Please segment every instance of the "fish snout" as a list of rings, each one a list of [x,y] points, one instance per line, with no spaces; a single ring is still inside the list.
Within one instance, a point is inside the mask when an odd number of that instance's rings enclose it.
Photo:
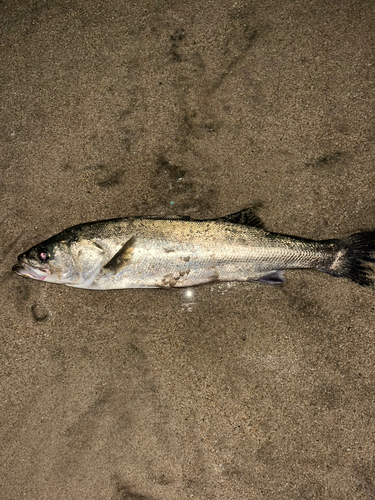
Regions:
[[[26,271],[25,270],[22,264],[19,263],[17,264],[12,267],[12,271],[17,274],[19,275],[23,274],[22,271]]]
[[[50,274],[48,270],[39,269],[31,267],[23,258],[22,260],[23,254],[17,258],[19,262],[12,267],[12,271],[18,275],[24,276],[43,281],[47,278]]]
[[[24,273],[25,271],[25,266],[27,263],[27,261],[25,253],[21,253],[23,254],[18,255],[17,260],[17,264],[16,264],[12,267],[12,271],[19,275]]]

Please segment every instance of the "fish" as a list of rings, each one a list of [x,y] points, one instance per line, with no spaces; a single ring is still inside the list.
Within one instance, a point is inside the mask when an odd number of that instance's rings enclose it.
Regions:
[[[217,282],[249,281],[273,285],[285,283],[284,271],[290,269],[314,269],[341,278],[346,278],[366,287],[374,286],[375,276],[373,265],[375,261],[375,231],[360,232],[341,239],[313,240],[270,232],[264,229],[262,222],[251,208],[215,219],[192,219],[188,217],[171,218],[135,217],[122,218],[85,223],[68,228],[19,255],[17,264],[12,267],[16,274],[42,281],[93,290],[136,288],[179,288]]]

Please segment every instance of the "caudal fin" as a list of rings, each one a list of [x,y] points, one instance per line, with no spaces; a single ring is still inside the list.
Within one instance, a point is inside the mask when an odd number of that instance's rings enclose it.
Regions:
[[[334,276],[347,278],[363,286],[375,286],[375,231],[369,231],[355,234],[341,240],[332,240],[328,241],[335,244],[337,251],[334,261],[326,272]]]

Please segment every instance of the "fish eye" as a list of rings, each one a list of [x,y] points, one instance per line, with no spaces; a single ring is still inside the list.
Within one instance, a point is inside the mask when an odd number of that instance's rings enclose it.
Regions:
[[[46,262],[51,257],[46,249],[42,249],[40,250],[39,250],[38,254],[37,254],[40,261],[42,263]]]

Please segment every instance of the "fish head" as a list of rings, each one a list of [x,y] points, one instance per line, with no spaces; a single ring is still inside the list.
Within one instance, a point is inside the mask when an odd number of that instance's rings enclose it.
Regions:
[[[79,278],[79,273],[75,265],[73,257],[68,243],[61,241],[53,241],[52,237],[51,239],[46,241],[31,248],[18,256],[18,263],[13,267],[13,271],[17,274],[27,277],[42,281],[67,284],[76,282]]]
[[[37,280],[80,287],[92,282],[102,267],[103,263],[108,260],[108,249],[103,241],[99,238],[95,238],[91,234],[86,237],[79,228],[74,227],[66,230],[31,248],[25,252],[18,256],[18,263],[13,267],[13,271],[20,275],[32,278]]]

